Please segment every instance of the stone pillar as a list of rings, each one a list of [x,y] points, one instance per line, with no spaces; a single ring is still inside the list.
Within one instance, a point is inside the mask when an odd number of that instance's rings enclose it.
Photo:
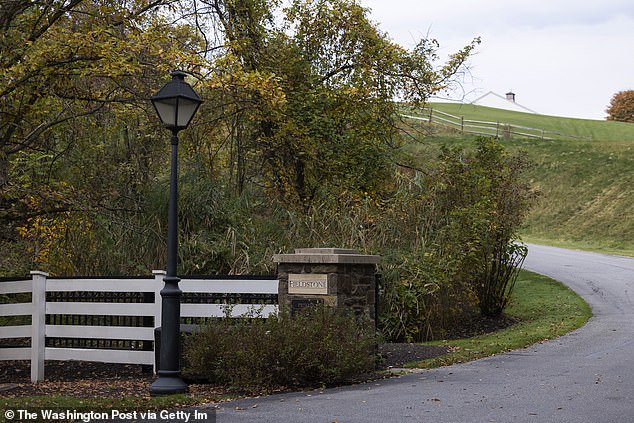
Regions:
[[[281,254],[273,256],[273,260],[278,266],[279,289],[278,294],[280,308],[294,312],[308,305],[317,304],[324,304],[343,309],[352,311],[357,315],[367,317],[374,325],[376,318],[376,266],[379,260],[379,256],[369,255],[362,255],[354,250],[329,248],[309,248],[307,249],[296,249],[294,254]]]

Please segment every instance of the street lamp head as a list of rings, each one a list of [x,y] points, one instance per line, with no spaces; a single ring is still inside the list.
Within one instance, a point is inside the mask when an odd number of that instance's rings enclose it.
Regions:
[[[201,104],[202,100],[184,79],[187,74],[181,71],[175,71],[171,73],[172,79],[155,95],[150,98],[164,126],[169,129],[176,132],[187,127]]]

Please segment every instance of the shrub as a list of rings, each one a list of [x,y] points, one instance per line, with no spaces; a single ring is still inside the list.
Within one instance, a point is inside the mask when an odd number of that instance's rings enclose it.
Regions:
[[[492,139],[479,138],[472,171],[474,176],[473,190],[477,193],[477,201],[473,210],[481,212],[472,225],[476,230],[477,241],[473,243],[476,263],[471,268],[475,269],[472,279],[478,298],[478,303],[481,313],[486,316],[496,316],[501,314],[511,295],[515,279],[527,253],[526,247],[515,244],[520,228],[528,212],[536,194],[523,179],[522,174],[529,168],[529,163],[524,155],[510,156],[498,142]]]
[[[486,316],[498,316],[509,301],[517,268],[523,261],[522,249],[513,244],[535,194],[523,179],[523,172],[530,166],[524,154],[509,155],[495,139],[477,138],[475,151],[466,151],[460,148],[443,148],[435,166],[428,166],[425,172],[412,177],[398,189],[397,201],[383,206],[381,218],[376,224],[377,230],[384,229],[389,222],[395,222],[400,228],[400,233],[391,230],[388,237],[401,245],[400,253],[384,255],[383,251],[393,251],[398,245],[383,244],[376,250],[383,254],[383,282],[381,288],[381,329],[387,338],[394,341],[424,341],[441,337],[461,323],[461,319],[477,311]]]
[[[380,290],[379,315],[382,335],[387,339],[394,342],[420,342],[444,337],[448,329],[454,327],[458,321],[472,310],[473,299],[468,286],[460,286],[453,273],[454,263],[444,260],[437,251],[431,250],[423,253],[401,253],[384,257]]]
[[[315,307],[292,316],[282,313],[277,318],[261,319],[220,319],[208,324],[201,332],[190,336],[185,343],[184,355],[187,363],[184,373],[187,377],[207,379],[210,383],[225,384],[242,391],[253,391],[265,389],[296,388],[339,384],[374,370],[376,361],[374,328],[366,322],[330,307]]]
[[[493,317],[500,315],[509,302],[516,281],[525,258],[528,252],[527,246],[504,242],[492,247],[488,252],[484,254],[480,271],[481,279],[477,285],[477,292],[479,300],[479,307],[483,315]]]

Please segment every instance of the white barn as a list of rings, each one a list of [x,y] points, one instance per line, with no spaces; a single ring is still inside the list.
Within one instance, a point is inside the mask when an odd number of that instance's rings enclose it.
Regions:
[[[515,101],[515,94],[511,92],[506,93],[506,97],[500,95],[491,91],[488,92],[470,103],[471,104],[502,109],[519,112],[536,114],[537,112],[530,109],[519,104]]]

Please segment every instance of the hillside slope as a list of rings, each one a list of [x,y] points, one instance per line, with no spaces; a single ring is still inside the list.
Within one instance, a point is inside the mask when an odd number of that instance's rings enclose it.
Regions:
[[[579,137],[584,137],[594,140],[611,141],[634,140],[634,125],[627,123],[601,120],[579,119],[524,113],[468,104],[440,103],[429,103],[428,107],[468,119],[483,121],[499,122],[541,129],[553,132],[558,132]],[[418,114],[423,114],[420,110]]]
[[[519,143],[506,143],[510,149],[523,148],[536,165],[529,173],[532,185],[542,193],[528,220],[524,233],[529,239],[574,247],[634,253],[634,141],[580,141],[558,142],[548,144],[532,141],[523,141]]]
[[[514,124],[536,127],[542,125],[545,129],[583,136],[591,136],[593,140],[561,140],[511,139],[502,141],[512,151],[525,150],[535,165],[527,175],[532,184],[541,194],[522,232],[526,240],[571,247],[608,251],[634,255],[634,124],[592,120],[562,118],[513,112],[472,105],[442,104],[432,104],[451,114],[462,114],[468,119],[510,122]],[[415,148],[425,155],[433,144],[470,144],[475,137],[455,134],[423,138],[423,144]]]

